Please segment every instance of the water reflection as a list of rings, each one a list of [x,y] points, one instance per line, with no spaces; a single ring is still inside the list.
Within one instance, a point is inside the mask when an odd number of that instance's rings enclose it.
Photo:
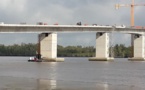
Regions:
[[[105,83],[104,86],[104,90],[110,90],[108,89],[109,87],[108,83]]]
[[[56,80],[50,80],[38,79],[37,82],[37,88],[38,86],[37,90],[56,90],[57,88],[57,84]]]
[[[111,90],[109,88],[109,84],[108,83],[104,83],[100,84],[97,83],[96,85],[96,89],[99,90],[97,89],[102,90]]]
[[[38,86],[39,86],[38,90],[43,90],[50,89],[50,90],[54,89],[52,90],[56,89],[57,83],[56,79],[57,77],[57,64],[59,63],[55,62],[50,62],[49,64],[50,70],[49,75],[50,73],[50,77],[49,77],[51,80],[38,79]]]
[[[55,80],[57,79],[57,64],[59,63],[56,62],[52,62],[49,64],[51,69],[49,73],[50,73],[50,79]]]
[[[57,73],[57,67],[58,63],[56,62],[54,62],[44,63],[43,62],[38,64],[40,65],[37,75],[37,78],[36,83],[37,83],[35,88],[38,88],[35,90],[56,90],[57,88],[57,83],[56,78],[57,80],[57,75],[58,71]],[[45,70],[43,69],[48,68]],[[45,77],[44,75],[45,73]],[[44,67],[46,68],[43,68]]]
[[[140,88],[134,85],[129,86],[125,85],[113,85],[106,83],[102,83],[88,82],[71,81],[65,81],[51,80],[43,79],[39,79],[35,80],[37,79],[22,78],[6,77],[1,77],[0,75],[0,90],[145,90],[144,88]]]
[[[135,86],[130,85],[132,86],[120,85],[110,85],[107,83],[102,84],[98,83],[95,85],[95,83],[81,82],[65,81],[48,80],[47,80],[39,79],[37,83],[38,83],[38,87],[37,90],[145,90]]]

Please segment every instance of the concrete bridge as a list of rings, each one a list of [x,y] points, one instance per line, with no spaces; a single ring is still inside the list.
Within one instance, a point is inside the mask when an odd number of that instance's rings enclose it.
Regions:
[[[0,33],[42,33],[38,35],[39,37],[39,46],[40,48],[38,52],[42,55],[42,58],[47,60],[50,61],[61,61],[65,60],[61,58],[57,58],[57,33],[60,32],[92,32],[96,33],[96,56],[89,59],[91,61],[106,61],[115,59],[113,57],[109,57],[109,33],[115,32],[131,34],[134,35],[134,55],[131,59],[130,57],[129,60],[141,60],[141,61],[145,60],[145,45],[144,35],[145,29],[137,29],[129,27],[128,28],[119,26],[94,26],[90,25],[86,26],[80,25],[82,26],[76,25],[30,25],[12,24],[0,24]]]

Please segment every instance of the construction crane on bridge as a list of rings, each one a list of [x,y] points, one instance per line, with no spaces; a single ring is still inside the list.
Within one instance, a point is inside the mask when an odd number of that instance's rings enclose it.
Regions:
[[[134,27],[135,23],[134,16],[134,7],[137,6],[145,6],[145,4],[136,4],[135,5],[134,0],[132,0],[131,4],[117,4],[116,3],[115,8],[118,9],[121,7],[130,7],[131,9],[131,20],[130,21],[131,27]],[[133,42],[133,38],[134,38],[132,34],[131,36],[131,40],[132,54],[132,58],[134,53],[134,49],[133,46],[134,48]]]

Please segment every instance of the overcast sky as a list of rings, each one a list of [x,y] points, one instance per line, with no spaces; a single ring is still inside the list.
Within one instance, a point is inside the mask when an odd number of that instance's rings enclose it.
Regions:
[[[130,24],[130,8],[128,7],[122,7],[118,10],[117,11],[114,7],[116,3],[125,4],[130,4],[132,0],[0,0],[0,22],[3,22],[9,24],[14,24],[18,23],[25,22],[29,24],[35,24],[38,22],[45,22],[49,24],[59,23],[60,24],[76,24],[76,22],[80,21],[84,24],[94,24],[94,23],[102,25],[113,25],[115,24],[120,25],[125,24],[123,25],[129,26]],[[66,46],[69,45],[79,45],[90,46],[95,45],[95,33],[76,33],[72,34],[68,33],[59,33],[58,36],[58,44]],[[10,44],[31,43],[37,43],[37,34],[6,34],[0,33],[0,44],[4,44],[8,45]],[[145,26],[145,16],[144,18],[145,11],[145,7],[141,6],[139,6],[135,8],[135,25],[138,26]],[[113,34],[112,42],[114,43],[130,45],[130,35],[126,34]],[[135,3],[140,4],[145,4],[145,0],[135,0]]]

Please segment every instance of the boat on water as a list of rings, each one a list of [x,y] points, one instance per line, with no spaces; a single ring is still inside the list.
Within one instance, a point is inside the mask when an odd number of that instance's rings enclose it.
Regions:
[[[29,62],[42,62],[42,60],[35,57],[30,57],[28,61]]]

